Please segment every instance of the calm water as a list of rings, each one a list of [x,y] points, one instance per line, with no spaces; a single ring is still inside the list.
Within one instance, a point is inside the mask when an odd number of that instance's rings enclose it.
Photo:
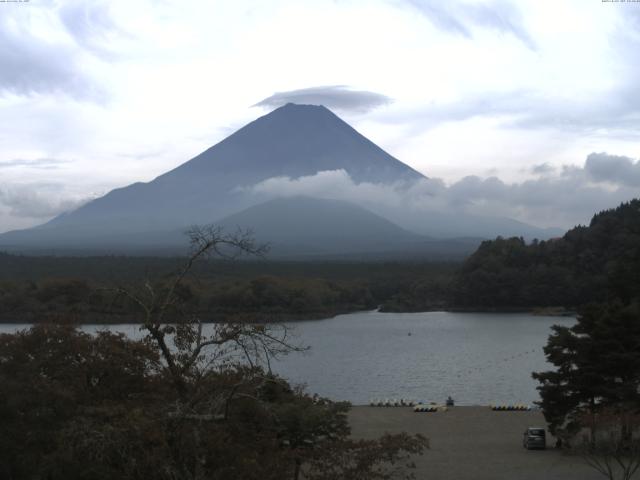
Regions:
[[[297,342],[312,347],[307,353],[289,355],[271,366],[274,370],[295,383],[305,382],[309,391],[338,400],[348,400],[356,404],[368,403],[372,399],[402,398],[424,401],[443,401],[449,394],[460,404],[521,403],[530,404],[539,398],[530,372],[549,368],[542,351],[553,324],[570,325],[576,320],[569,318],[533,316],[525,314],[495,314],[434,312],[398,314],[373,312],[360,312],[323,320],[291,323]],[[137,325],[116,325],[108,327],[136,338],[140,335]],[[0,325],[0,332],[15,331],[28,325]],[[87,325],[86,330],[91,331],[104,327]]]

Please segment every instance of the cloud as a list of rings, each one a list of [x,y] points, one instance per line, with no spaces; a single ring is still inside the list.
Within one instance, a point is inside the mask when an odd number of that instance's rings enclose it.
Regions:
[[[52,158],[41,158],[32,160],[24,159],[16,159],[5,161],[0,161],[0,169],[18,167],[24,167],[42,169],[46,169],[46,170],[59,168],[60,165],[65,164],[70,162],[68,160],[64,160]]]
[[[355,183],[345,170],[319,172],[315,175],[297,178],[279,177],[268,179],[245,189],[263,198],[304,195],[314,197],[344,200],[356,203],[389,218],[406,217],[419,218],[419,213],[438,212],[454,216],[458,213],[484,216],[513,218],[536,226],[570,228],[575,225],[588,223],[593,214],[603,209],[615,207],[620,203],[638,196],[637,183],[631,183],[621,176],[631,168],[636,176],[639,166],[625,157],[619,157],[602,154],[591,154],[583,166],[567,166],[559,172],[543,163],[533,169],[545,174],[521,182],[507,183],[496,177],[467,176],[449,185],[437,178],[391,184]],[[598,182],[608,182],[599,186]]]
[[[453,101],[438,102],[407,108],[393,112],[386,112],[378,118],[385,123],[406,125],[410,121],[409,131],[415,134],[440,126],[446,122],[461,122],[480,117],[496,120],[501,127],[507,129],[520,129],[525,131],[548,130],[581,136],[586,135],[612,140],[618,139],[636,141],[640,138],[640,131],[636,128],[640,114],[640,101],[629,85],[623,85],[613,90],[602,92],[586,102],[582,99],[558,98],[552,102],[544,93],[526,89],[516,89],[508,91],[489,91],[467,94]],[[640,70],[636,78],[640,81]]]
[[[553,173],[556,171],[555,167],[546,162],[544,163],[538,164],[531,167],[530,171],[532,174],[539,175],[545,175]]]
[[[408,197],[415,184],[405,184],[405,183],[390,185],[368,183],[364,182],[356,184],[344,169],[329,171],[321,171],[314,175],[295,178],[285,177],[274,177],[242,190],[262,195],[271,196],[297,196],[301,195],[324,198],[342,199],[360,203],[366,203],[374,198],[376,202],[398,205],[402,202],[403,196]],[[410,188],[405,193],[401,193],[405,187]],[[430,181],[420,185],[424,188]]]
[[[460,122],[477,117],[485,117],[504,118],[506,124],[518,124],[525,118],[536,115],[539,110],[539,100],[532,91],[519,89],[510,91],[474,93],[467,95],[453,101],[432,101],[426,105],[411,106],[384,113],[378,118],[385,123],[409,125],[409,131],[415,134],[419,132],[440,126],[446,122]]]
[[[567,41],[561,44],[549,43],[554,27],[543,33],[538,29],[539,45],[534,55],[517,55],[524,63],[496,75],[494,84],[484,82],[485,88],[465,88],[445,100],[437,99],[379,115],[381,121],[396,124],[409,124],[408,129],[414,134],[438,127],[444,122],[460,122],[477,117],[497,119],[501,129],[515,128],[524,131],[544,130],[567,133],[582,140],[586,137],[602,139],[611,145],[619,141],[637,142],[640,138],[640,132],[637,127],[640,116],[640,98],[637,94],[637,86],[640,82],[640,64],[636,60],[640,45],[640,10],[633,5],[622,5],[606,11],[615,15],[592,20],[589,37],[578,43],[579,37],[566,37]],[[524,27],[516,4],[504,1],[482,2],[439,2],[432,0],[395,0],[401,5],[419,11],[440,29],[468,38],[474,38],[474,28],[489,28],[515,36],[529,44],[529,35]],[[532,65],[538,65],[525,76],[519,76],[519,71],[526,71]],[[509,66],[513,59],[507,58],[497,68]],[[535,13],[535,9],[523,6],[527,13]],[[579,20],[589,26],[587,15]],[[582,48],[588,48],[589,54],[582,54]],[[483,72],[478,72],[479,80],[484,78]],[[511,82],[505,83],[503,78],[513,78]],[[496,59],[504,52],[496,51]]]
[[[59,185],[49,184],[28,184],[24,185],[15,185],[4,187],[0,187],[0,207],[7,211],[9,216],[36,219],[47,219],[59,214],[75,209],[92,199],[91,198],[66,196],[63,191],[63,187]]]
[[[428,18],[433,25],[443,30],[469,38],[473,37],[472,30],[473,26],[495,30],[499,32],[511,34],[518,39],[529,49],[535,50],[536,46],[523,24],[521,14],[511,3],[504,1],[495,1],[488,3],[470,3],[446,2],[435,0],[403,0],[404,3],[416,9]]]
[[[353,90],[346,86],[338,85],[333,86],[321,86],[283,92],[278,92],[263,100],[254,105],[260,107],[276,108],[288,103],[323,105],[328,108],[344,111],[350,111],[359,113],[363,113],[392,102],[390,98],[381,94],[367,91]]]
[[[89,60],[82,50],[55,32],[59,21],[54,10],[43,6],[34,7],[28,6],[20,10],[13,10],[14,15],[0,15],[0,91],[0,96],[10,93],[25,96],[58,93],[77,99],[101,102],[105,100],[105,90],[87,73],[86,64]],[[31,16],[26,12],[32,8],[36,11]]]
[[[131,39],[132,35],[125,31],[114,19],[111,13],[111,2],[99,1],[90,2],[82,1],[72,1],[60,7],[58,14],[60,20],[64,27],[78,45],[107,60],[112,60],[117,57],[111,45],[118,39]]]
[[[597,182],[607,182],[634,187],[640,187],[640,161],[635,161],[629,157],[623,156],[609,155],[604,152],[599,153],[591,153],[587,158],[584,169],[591,179]]]

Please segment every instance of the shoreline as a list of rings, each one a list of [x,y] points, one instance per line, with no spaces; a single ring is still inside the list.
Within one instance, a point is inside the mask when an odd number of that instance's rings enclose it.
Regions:
[[[411,457],[417,467],[413,472],[416,477],[435,480],[541,480],[595,480],[603,477],[585,464],[582,458],[554,448],[555,440],[547,431],[547,450],[525,450],[522,445],[522,434],[527,427],[546,427],[546,423],[540,410],[524,411],[493,411],[483,406],[455,406],[444,412],[416,413],[409,407],[382,407],[354,406],[348,413],[349,423],[352,429],[352,437],[356,439],[372,439],[387,433],[398,433],[421,434],[429,439],[430,448],[422,455]]]
[[[429,308],[412,310],[414,309],[385,309],[384,306],[378,310],[382,313],[423,313],[436,312],[459,313],[517,313],[528,314],[538,316],[550,316],[569,317],[578,315],[576,309],[570,309],[563,307],[541,307],[537,306],[529,307],[466,307],[444,306],[440,305]]]
[[[215,324],[233,321],[235,316],[235,322],[272,324],[281,323],[292,323],[308,321],[319,321],[332,319],[338,316],[358,313],[377,312],[386,314],[425,313],[441,312],[445,313],[512,314],[528,314],[534,316],[557,317],[567,318],[576,316],[578,312],[557,307],[540,307],[524,309],[508,308],[439,308],[420,310],[391,311],[380,308],[374,309],[364,309],[298,314],[293,313],[260,315],[256,313],[218,314],[214,317],[209,317],[203,320],[202,324]],[[38,315],[31,313],[12,316],[0,317],[0,324],[5,325],[31,324],[32,325],[52,323],[79,325],[106,325],[143,324],[133,315],[124,315],[89,313],[85,314],[74,313],[66,315],[56,314],[45,314],[43,319],[37,320]],[[87,317],[89,317],[88,321],[81,321]],[[225,321],[224,316],[228,317]]]

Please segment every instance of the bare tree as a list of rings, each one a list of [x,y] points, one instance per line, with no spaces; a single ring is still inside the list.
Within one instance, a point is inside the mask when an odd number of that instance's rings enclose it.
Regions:
[[[192,397],[201,379],[212,369],[219,368],[241,357],[251,367],[263,365],[270,371],[271,359],[290,352],[304,350],[292,342],[287,327],[281,324],[262,324],[228,321],[204,325],[198,313],[187,312],[179,292],[197,262],[212,257],[228,259],[235,259],[242,255],[263,256],[268,250],[268,244],[256,244],[251,231],[239,230],[233,233],[226,233],[220,226],[193,226],[186,232],[190,245],[189,254],[184,264],[165,282],[158,285],[147,279],[139,289],[118,287],[117,292],[137,304],[143,314],[141,329],[148,333],[148,337],[157,347],[176,388],[182,398]]]
[[[633,437],[640,424],[640,416],[634,408],[607,408],[596,414],[585,416],[582,424],[596,434],[585,435],[581,444],[573,448],[576,453],[580,454],[588,465],[610,480],[631,480],[640,467],[640,440]]]
[[[9,394],[0,431],[2,469],[9,462],[9,478],[103,478],[179,480],[203,480],[211,478],[267,480],[303,478],[321,480],[411,478],[412,456],[421,454],[429,444],[422,435],[385,435],[379,439],[357,440],[350,438],[348,404],[310,395],[269,372],[269,359],[301,348],[292,344],[286,327],[237,321],[204,325],[196,309],[191,310],[182,286],[197,261],[211,255],[234,258],[242,254],[261,255],[266,248],[255,244],[247,231],[229,235],[215,227],[190,229],[191,251],[181,268],[162,281],[149,280],[136,287],[119,287],[116,291],[138,305],[141,312],[141,330],[147,333],[142,340],[128,339],[122,334],[103,332],[94,337],[68,326],[40,327],[14,335],[0,335],[0,378],[3,395]],[[12,475],[14,465],[30,475]],[[33,438],[47,439],[34,445]],[[49,406],[61,404],[60,410]],[[32,455],[22,458],[32,448]]]
[[[255,243],[250,232],[244,231],[228,234],[218,227],[193,227],[188,232],[191,250],[183,266],[166,281],[159,284],[147,281],[137,289],[120,287],[117,291],[139,306],[143,314],[141,329],[147,332],[146,341],[156,347],[176,393],[173,403],[162,410],[173,461],[172,479],[205,479],[213,461],[226,462],[222,456],[212,460],[212,444],[218,452],[228,438],[234,439],[232,432],[257,424],[250,437],[244,437],[238,446],[261,445],[257,450],[267,450],[273,453],[259,458],[279,465],[268,467],[280,478],[300,478],[306,465],[304,476],[310,478],[386,479],[399,474],[411,479],[412,455],[420,455],[429,444],[423,436],[387,435],[380,439],[356,441],[349,439],[348,404],[310,396],[271,373],[271,359],[295,351],[305,350],[293,343],[286,326],[269,323],[230,321],[204,325],[197,313],[189,313],[180,290],[197,261],[211,256],[234,259],[241,255],[263,255],[268,247]],[[255,455],[245,450],[244,455]]]

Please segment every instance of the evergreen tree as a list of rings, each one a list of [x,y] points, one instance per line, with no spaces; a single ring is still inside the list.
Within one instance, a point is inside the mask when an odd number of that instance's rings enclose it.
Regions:
[[[640,408],[640,318],[640,310],[637,304],[626,306],[616,303],[590,306],[583,310],[576,324],[571,327],[554,326],[547,345],[544,349],[548,361],[557,368],[551,371],[533,373],[533,377],[541,383],[538,389],[541,396],[541,406],[552,433],[571,434],[586,426],[594,427],[597,423],[592,420],[600,411],[637,412]]]

